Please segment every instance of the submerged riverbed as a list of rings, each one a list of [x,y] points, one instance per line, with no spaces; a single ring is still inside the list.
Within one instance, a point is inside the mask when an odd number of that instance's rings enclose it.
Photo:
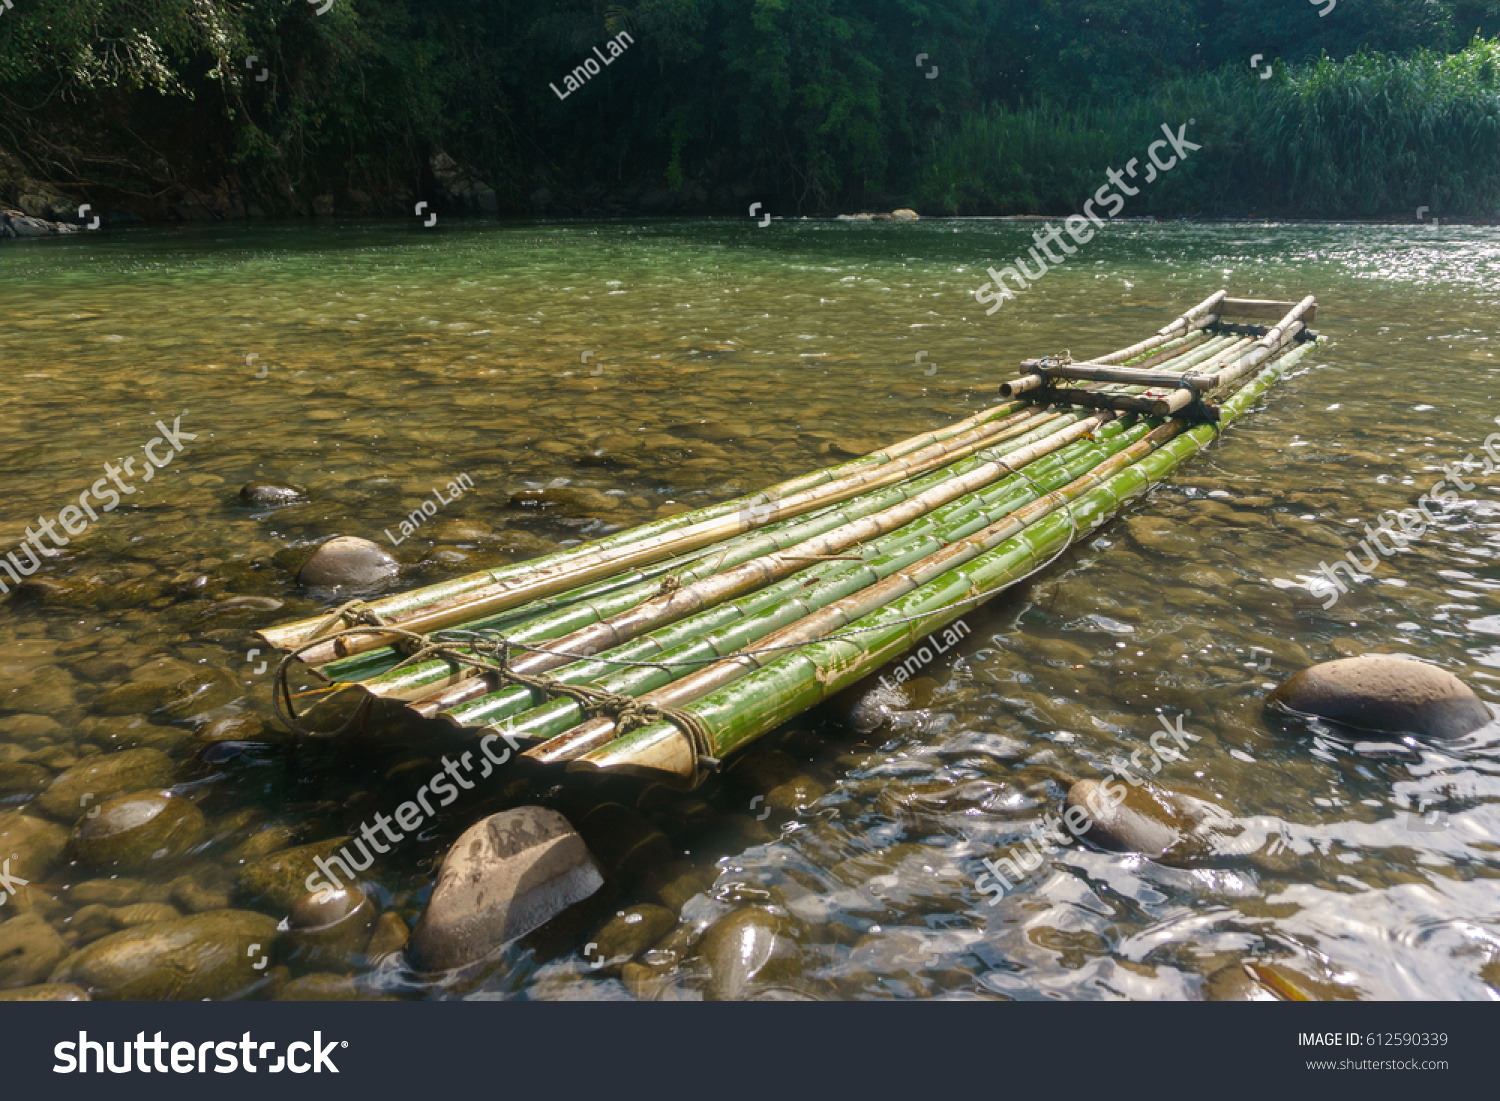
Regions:
[[[329,608],[298,590],[294,575],[314,545],[340,533],[379,541],[404,564],[399,589],[457,576],[731,497],[984,409],[1022,358],[1068,350],[1078,359],[1140,339],[1219,287],[1249,298],[1318,298],[1323,347],[1203,456],[1037,577],[965,618],[967,637],[904,685],[905,703],[871,734],[830,705],[763,740],[725,776],[690,795],[623,782],[574,784],[517,772],[471,792],[366,872],[388,947],[419,914],[449,844],[483,814],[531,802],[556,807],[611,855],[612,886],[476,975],[444,980],[354,950],[226,966],[222,993],[428,997],[1198,998],[1244,994],[1243,959],[1281,966],[1331,997],[1500,999],[1500,733],[1495,724],[1455,744],[1353,743],[1264,715],[1267,689],[1310,663],[1375,651],[1440,662],[1492,704],[1500,702],[1500,479],[1483,479],[1431,530],[1327,610],[1306,579],[1351,549],[1382,511],[1407,507],[1496,429],[1500,243],[1483,227],[1118,224],[990,317],[970,293],[1031,241],[1027,223],[936,221],[908,224],[681,222],[634,224],[333,224],[115,232],[5,245],[0,263],[9,303],[0,338],[7,406],[0,448],[0,554],[68,505],[181,417],[182,449],[0,602],[0,834],[27,886],[13,900],[29,917],[20,955],[0,956],[0,986],[40,982],[66,954],[120,930],[235,905],[283,918],[297,880],[268,856],[342,835],[397,803],[470,739],[445,727],[386,717],[343,739],[297,744],[271,721],[270,665],[252,630]],[[1242,844],[1177,867],[1075,847],[1061,851],[994,907],[973,880],[1060,802],[1072,779],[1100,777],[1178,716],[1199,741],[1157,777],[1239,818]],[[109,794],[170,786],[197,809],[128,875],[68,832]],[[786,953],[755,982],[737,985],[726,935],[694,943],[693,933],[738,908],[773,917]],[[602,928],[630,904],[665,944],[631,968],[594,966]],[[237,490],[256,478],[305,486],[308,498],[277,509],[245,506]],[[540,511],[509,506],[518,489],[553,487],[564,504]],[[121,787],[78,770],[134,749]],[[409,534],[399,526],[437,488],[444,504]]]

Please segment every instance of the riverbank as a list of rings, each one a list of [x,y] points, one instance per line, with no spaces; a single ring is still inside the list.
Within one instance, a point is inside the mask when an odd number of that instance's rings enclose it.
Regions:
[[[1420,220],[1393,218],[1347,218],[1193,217],[1171,218],[1146,216],[1113,218],[1114,224],[1147,226],[1168,224],[1214,226],[1406,226],[1413,225],[1482,227],[1500,225],[1500,215],[1486,218],[1441,218],[1433,216]],[[763,228],[778,224],[886,224],[894,222],[949,224],[1039,224],[1066,219],[1074,211],[1062,211],[1050,214],[897,216],[886,214],[772,216]],[[147,228],[152,224],[131,216],[120,218],[100,217],[98,226],[78,221],[50,221],[13,210],[0,211],[0,240],[21,240],[70,235],[82,230],[132,227]],[[248,214],[241,210],[214,216],[175,220],[172,225],[229,225],[249,229],[256,226],[291,225],[327,226],[343,222],[373,226],[390,225],[392,215],[335,213],[302,218],[270,217],[262,213]],[[498,226],[540,223],[553,225],[590,224],[601,220],[573,216],[460,214],[449,219],[446,225]],[[726,214],[697,216],[628,213],[609,218],[607,222],[643,224],[758,222],[765,219]]]
[[[800,117],[758,118],[766,154],[753,142],[725,142],[735,127],[722,118],[642,132],[624,105],[661,97],[660,82],[641,71],[658,44],[639,35],[637,44],[564,104],[547,88],[508,88],[512,109],[460,128],[433,105],[453,90],[391,104],[376,98],[340,104],[338,125],[315,128],[290,105],[321,116],[267,55],[264,86],[233,56],[223,56],[218,84],[157,94],[133,107],[130,89],[76,88],[77,104],[52,101],[47,90],[71,77],[38,61],[29,82],[6,79],[0,46],[0,95],[47,105],[20,120],[15,138],[0,154],[0,203],[36,218],[72,222],[85,204],[107,224],[211,222],[246,217],[403,217],[491,215],[545,217],[744,216],[751,207],[781,217],[909,207],[928,214],[1003,215],[1076,213],[1120,171],[1133,215],[1195,218],[1488,220],[1500,216],[1500,44],[1479,38],[1457,52],[1365,53],[1251,70],[1239,64],[1142,80],[1109,94],[1071,85],[998,95],[944,73],[915,92],[885,66],[872,67],[869,112],[857,127],[828,124],[812,138]],[[1157,169],[1145,159],[1164,128],[1191,149],[1144,189],[1137,186]],[[134,128],[111,121],[133,109],[141,116]],[[159,133],[155,146],[142,146],[137,127]],[[415,103],[431,114],[410,118]]]

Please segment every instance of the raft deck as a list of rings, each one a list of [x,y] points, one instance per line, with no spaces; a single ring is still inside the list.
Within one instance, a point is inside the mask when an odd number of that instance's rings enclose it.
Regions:
[[[1078,363],[1067,355],[1035,358],[999,390],[1007,401],[944,428],[742,498],[647,524],[549,555],[380,599],[351,602],[324,615],[260,631],[267,644],[286,653],[278,674],[277,711],[303,734],[337,734],[309,728],[294,707],[287,676],[299,662],[333,683],[478,732],[535,762],[577,769],[617,770],[693,785],[734,751],[901,656],[966,612],[1037,572],[1205,446],[1316,346],[1314,298],[1295,303],[1230,298],[1221,290],[1137,344]]]

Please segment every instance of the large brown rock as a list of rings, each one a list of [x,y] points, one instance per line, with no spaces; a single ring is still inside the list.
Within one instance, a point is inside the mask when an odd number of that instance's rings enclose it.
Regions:
[[[101,938],[64,960],[51,975],[50,983],[74,983],[95,998],[130,1000],[183,1000],[220,999],[239,993],[259,982],[278,935],[276,920],[253,912],[225,910],[139,926]]]
[[[67,946],[57,932],[38,914],[30,913],[14,917],[0,924],[0,988],[24,987],[42,982],[67,953]]]
[[[1202,822],[1193,805],[1182,796],[1152,784],[1133,785],[1114,778],[1106,781],[1080,780],[1071,787],[1065,800],[1064,823],[1071,811],[1074,822],[1083,822],[1083,835],[1089,842],[1109,851],[1137,853],[1156,858],[1197,848],[1197,832]]]
[[[60,774],[34,802],[35,807],[53,818],[72,823],[103,800],[122,793],[166,785],[171,782],[173,768],[171,759],[157,749],[142,747],[94,756]]]
[[[66,845],[67,833],[63,828],[43,819],[19,812],[0,812],[0,868],[13,877],[35,882],[45,879]]]
[[[72,853],[85,864],[123,871],[137,871],[178,860],[203,840],[206,828],[204,816],[194,804],[167,791],[139,792],[107,800],[99,806],[97,814],[86,813],[75,828],[71,843]]]
[[[413,954],[430,970],[449,970],[482,960],[501,946],[535,930],[572,905],[593,895],[603,884],[602,872],[581,838],[558,812],[536,807],[524,807],[492,815],[464,832],[447,855],[437,884],[412,938]]]
[[[357,537],[337,536],[322,544],[300,569],[298,583],[310,590],[332,593],[358,593],[375,587],[399,573],[399,563],[376,543]]]
[[[1268,702],[1295,713],[1314,716],[1357,729],[1385,733],[1411,733],[1439,739],[1456,739],[1490,722],[1491,710],[1459,679],[1442,668],[1421,661],[1386,655],[1364,655],[1315,665],[1292,676],[1271,693]]]
[[[719,920],[706,931],[698,947],[698,955],[708,963],[711,972],[705,994],[709,1000],[743,1000],[753,995],[760,985],[794,979],[801,974],[800,950],[791,935],[791,922],[761,907],[747,907],[733,912]]]

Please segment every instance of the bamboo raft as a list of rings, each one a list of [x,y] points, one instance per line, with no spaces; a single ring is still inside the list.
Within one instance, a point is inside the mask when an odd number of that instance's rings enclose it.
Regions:
[[[1221,290],[1140,343],[1079,363],[1064,355],[1025,361],[1022,374],[1000,387],[1005,402],[944,428],[739,499],[656,521],[566,550],[263,630],[260,638],[285,654],[278,675],[277,711],[295,730],[314,735],[295,713],[287,675],[298,661],[334,685],[357,687],[364,699],[398,701],[418,715],[490,733],[538,764],[617,771],[693,784],[727,755],[901,656],[963,613],[1039,570],[1201,449],[1316,346],[1314,298],[1295,303],[1230,298]]]

